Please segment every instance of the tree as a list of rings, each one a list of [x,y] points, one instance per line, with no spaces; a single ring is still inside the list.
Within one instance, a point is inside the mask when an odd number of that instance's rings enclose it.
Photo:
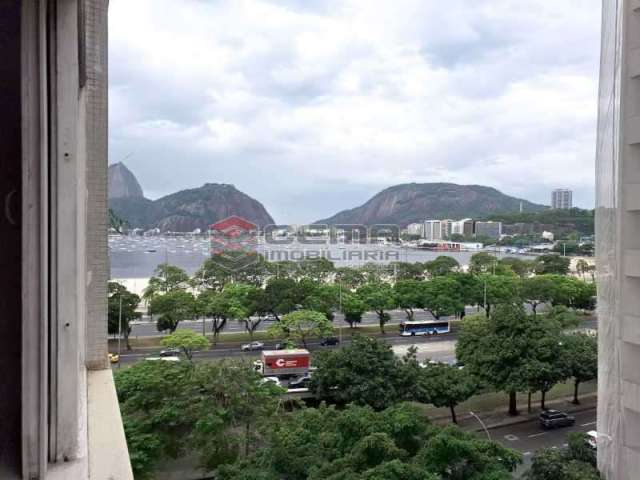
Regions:
[[[495,256],[485,252],[479,252],[472,255],[470,259],[469,268],[469,272],[473,274],[491,273],[494,272],[498,261]]]
[[[333,326],[331,321],[322,313],[309,310],[299,310],[285,315],[279,322],[275,322],[268,330],[269,334],[272,336],[289,340],[296,344],[301,341],[305,348],[307,347],[307,340],[311,337],[325,337],[331,335],[333,331]]]
[[[212,322],[212,330],[215,344],[220,334],[225,327],[231,314],[230,308],[231,304],[228,297],[225,293],[210,289],[203,292],[197,297],[198,311],[206,317],[211,318]]]
[[[129,337],[131,330],[130,322],[141,317],[140,313],[136,311],[141,299],[139,296],[127,290],[125,286],[116,282],[108,282],[108,334],[119,334],[120,330],[124,336],[126,344],[126,348],[130,351]]]
[[[439,408],[446,407],[450,409],[452,421],[457,424],[455,408],[458,404],[467,400],[477,392],[478,388],[478,382],[467,370],[444,364],[429,364],[423,371],[423,380],[425,384],[425,388],[429,395],[430,403]]]
[[[340,295],[340,286],[333,284],[328,284],[324,283],[320,284],[309,282],[310,288],[302,301],[302,307],[308,310],[312,310],[323,313],[328,320],[333,320],[335,310],[339,307]]]
[[[355,294],[348,293],[342,295],[341,304],[342,312],[344,316],[344,320],[349,324],[350,328],[354,329],[354,324],[358,324],[362,321],[362,317],[367,308],[364,302]]]
[[[191,280],[191,285],[195,288],[202,290],[214,290],[221,291],[227,283],[231,282],[232,278],[231,271],[226,268],[213,258],[211,257],[206,259],[200,268],[196,271]]]
[[[235,319],[244,324],[246,330],[249,334],[250,338],[253,339],[253,335],[262,321],[262,317],[256,314],[260,313],[260,305],[264,304],[263,297],[264,291],[252,285],[240,283],[235,283],[226,285],[223,291],[223,295],[227,298],[229,317]]]
[[[209,342],[206,337],[191,330],[186,330],[179,330],[166,337],[161,340],[161,345],[170,348],[176,348],[181,350],[189,361],[192,361],[193,353],[195,351],[204,350],[209,347]]]
[[[540,331],[536,326],[536,321],[526,315],[522,305],[512,304],[498,305],[489,317],[473,316],[464,319],[456,348],[456,357],[465,364],[467,369],[485,384],[493,386],[497,391],[503,391],[509,395],[509,415],[518,415],[517,406],[517,392],[526,390],[528,386],[527,381],[528,366],[533,350],[534,337]]]
[[[582,276],[583,280],[585,275],[589,270],[589,264],[586,260],[582,259],[579,259],[576,263],[576,271]]]
[[[518,277],[511,275],[485,275],[476,276],[477,280],[475,284],[474,298],[475,296],[474,304],[482,305],[487,316],[490,316],[491,310],[494,306],[521,302],[520,289],[520,284]]]
[[[454,279],[444,276],[434,278],[428,282],[424,282],[422,290],[422,298],[421,303],[424,309],[428,311],[438,320],[442,316],[452,315],[464,309],[465,305],[459,290],[457,289],[458,285]]]
[[[377,409],[383,409],[395,403],[402,397],[403,393],[399,387],[402,380],[402,369],[399,361],[389,346],[373,338],[355,335],[350,344],[340,349],[322,352],[314,359],[314,363],[317,368],[312,377],[310,390],[321,400],[328,400],[346,404],[351,402],[363,405],[369,405]]]
[[[423,298],[424,282],[416,280],[400,280],[393,286],[394,293],[399,307],[406,311],[408,321],[414,318],[414,309],[422,308],[424,303]]]
[[[341,284],[345,289],[351,290],[356,289],[362,285],[366,282],[365,275],[360,269],[351,267],[340,267],[335,269],[335,283]]]
[[[499,266],[507,268],[520,277],[525,278],[533,271],[534,266],[533,262],[514,257],[507,257],[499,260]]]
[[[195,453],[203,470],[210,471],[221,465],[235,462],[239,457],[249,455],[258,445],[258,432],[276,413],[279,402],[280,388],[262,382],[260,377],[249,364],[233,362],[223,360],[219,362],[205,362],[192,364],[188,362],[140,362],[115,374],[115,381],[131,460],[136,478],[150,478],[154,465],[166,459],[179,457],[186,453]]]
[[[439,478],[451,480],[468,479],[506,480],[513,478],[510,474],[523,459],[520,454],[492,442],[480,439],[474,434],[464,432],[456,427],[450,426],[436,431],[427,441],[424,446],[417,454],[414,462],[428,471],[438,474]]]
[[[368,309],[373,310],[378,316],[380,330],[382,334],[385,334],[384,326],[389,321],[390,316],[386,311],[394,308],[397,304],[392,287],[385,283],[368,283],[357,289],[357,296],[364,302]]]
[[[424,268],[423,264],[416,262],[408,263],[410,262],[392,262],[389,266],[390,271],[393,272],[394,281],[413,280],[422,280],[424,277]]]
[[[167,293],[176,290],[185,290],[189,285],[189,277],[185,270],[179,267],[171,265],[167,263],[162,263],[156,267],[154,273],[150,278],[148,284],[143,293],[143,299],[150,302],[155,295]]]
[[[158,331],[168,330],[172,333],[176,330],[181,320],[194,318],[196,311],[196,305],[194,295],[183,290],[172,290],[167,293],[153,296],[149,306],[149,310],[152,315],[159,315],[157,326]]]
[[[547,275],[539,275],[522,279],[521,292],[523,301],[531,306],[534,317],[537,313],[537,309],[538,305],[551,302],[553,298],[553,293],[556,283],[554,277]]]
[[[541,449],[533,456],[531,467],[524,476],[528,480],[599,480],[601,477],[596,468],[589,463],[573,458],[571,451],[564,451],[552,449]]]
[[[428,274],[431,278],[439,276],[447,275],[451,273],[459,270],[460,266],[459,262],[455,258],[446,255],[442,255],[435,258],[434,260],[426,262],[424,267]]]
[[[574,396],[573,403],[579,405],[579,387],[581,383],[593,380],[597,378],[598,370],[598,350],[597,337],[582,333],[564,335],[561,341],[563,348],[563,358],[567,368],[569,376],[574,377]]]
[[[268,280],[265,289],[265,295],[266,303],[265,310],[273,315],[278,320],[280,320],[280,316],[286,314],[295,310],[299,304],[303,303],[302,291],[297,281],[290,278],[279,278],[275,277]]]
[[[300,274],[304,277],[318,283],[325,282],[329,279],[329,276],[334,272],[335,268],[334,263],[323,257],[322,257],[320,258],[307,258],[299,262]]]
[[[536,274],[548,274],[567,275],[569,271],[570,259],[556,254],[545,254],[537,257],[534,269]]]

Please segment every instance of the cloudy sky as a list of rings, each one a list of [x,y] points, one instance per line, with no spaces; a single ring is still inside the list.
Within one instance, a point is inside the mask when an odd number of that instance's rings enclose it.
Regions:
[[[279,222],[309,222],[360,204],[381,189],[398,183],[446,181],[494,186],[506,193],[548,205],[552,187],[572,187],[576,205],[593,207],[595,132],[601,0],[230,0],[110,0],[110,162],[124,160],[138,178],[150,199],[209,182],[230,183],[261,201]]]

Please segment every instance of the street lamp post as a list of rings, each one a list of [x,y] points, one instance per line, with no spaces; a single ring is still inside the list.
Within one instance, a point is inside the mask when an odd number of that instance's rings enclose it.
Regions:
[[[490,441],[492,440],[490,433],[485,424],[478,415],[477,416],[474,412],[470,411],[469,414],[477,420],[481,425],[485,432],[487,436]]]
[[[121,347],[122,325],[122,292],[120,292],[119,299],[119,307],[118,328],[118,368],[120,368],[120,361]]]

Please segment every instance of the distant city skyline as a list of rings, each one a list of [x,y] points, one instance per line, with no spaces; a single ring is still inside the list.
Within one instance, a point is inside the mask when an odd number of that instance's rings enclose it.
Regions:
[[[592,209],[594,197],[594,165],[600,12],[599,0],[531,1],[525,10],[512,0],[449,1],[445,10],[437,0],[359,1],[248,0],[204,2],[197,0],[111,0],[109,9],[110,135],[109,153],[111,162],[124,161],[134,172],[151,199],[209,182],[231,184],[262,202],[275,218],[291,224],[326,217],[343,208],[360,205],[385,187],[410,182],[448,182],[491,186],[511,196],[548,204],[548,192],[560,183],[574,190],[574,204]]]

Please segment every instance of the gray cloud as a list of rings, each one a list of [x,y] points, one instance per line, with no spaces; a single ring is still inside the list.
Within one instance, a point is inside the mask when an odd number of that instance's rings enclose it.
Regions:
[[[133,153],[127,162],[151,198],[210,182],[231,183],[263,202],[279,222],[304,222],[314,220],[353,206],[391,184],[414,181],[450,181],[485,184],[539,202],[548,202],[550,188],[570,186],[581,206],[592,207],[599,33],[599,0],[531,1],[525,4],[515,0],[448,0],[446,10],[438,0],[363,1],[279,0],[111,0],[110,7],[110,157],[113,162]]]

